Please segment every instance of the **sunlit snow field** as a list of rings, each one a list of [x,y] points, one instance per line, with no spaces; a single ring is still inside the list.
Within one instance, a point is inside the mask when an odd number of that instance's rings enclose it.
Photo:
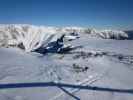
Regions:
[[[79,46],[81,47],[74,50],[69,53],[60,54],[56,53],[50,53],[43,55],[33,52],[25,52],[25,51],[15,47],[1,47],[0,50],[0,100],[132,100],[133,98],[133,77],[132,79],[133,73],[133,40],[116,40],[108,39],[92,38],[88,38],[88,34],[79,34],[80,38],[73,41],[69,41],[68,43],[74,46]],[[21,83],[27,83],[30,85],[23,84],[23,87],[19,86],[20,82]],[[14,83],[14,89],[11,84]],[[7,83],[9,87],[5,87]],[[54,84],[54,86],[50,86],[50,84]],[[67,84],[64,87],[63,84]],[[86,87],[90,85],[90,88]]]

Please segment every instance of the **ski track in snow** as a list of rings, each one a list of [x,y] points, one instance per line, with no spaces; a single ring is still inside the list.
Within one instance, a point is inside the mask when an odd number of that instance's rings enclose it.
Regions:
[[[83,81],[76,83],[78,85],[90,85],[94,83],[94,82],[99,80],[101,78],[100,75],[95,75],[97,76],[89,76],[89,78],[83,80]],[[61,93],[55,96],[51,99],[49,100],[58,100],[58,98],[66,94],[63,92],[61,92]],[[77,89],[70,89],[66,91],[70,92],[69,93],[73,94],[81,90]]]
[[[123,89],[126,88],[133,89],[133,79],[128,77],[133,76],[133,51],[132,46],[133,48],[132,40],[118,40],[121,39],[128,39],[128,34],[122,31],[118,31],[108,30],[100,31],[93,29],[89,29],[74,27],[66,27],[62,28],[52,27],[46,27],[40,26],[40,27],[29,25],[0,25],[0,46],[3,48],[0,48],[0,83],[4,83],[39,82],[47,82],[64,83],[85,86],[93,85],[105,87],[111,87]],[[47,98],[47,100],[59,100],[64,99],[68,94],[62,90],[58,87],[53,88],[53,90],[49,87],[43,89],[42,87],[32,90],[32,88],[27,89],[15,89],[11,91],[7,89],[2,91],[0,89],[0,94],[1,100],[33,100],[36,98],[40,100]],[[29,52],[41,46],[46,46],[49,42],[54,41],[58,38],[64,33],[67,34],[66,38],[65,43],[71,44],[76,47],[81,45],[81,48],[78,48],[70,52],[61,54],[53,53],[49,53],[45,55],[41,55],[37,53]],[[91,94],[84,93],[83,95],[76,95],[81,93],[81,89],[70,89],[62,87],[64,89],[70,94],[75,95],[79,98],[84,98],[84,94],[86,96],[86,100],[90,97],[96,97],[89,100],[99,100],[100,97],[106,97],[107,100],[122,100],[123,98],[126,100],[132,100],[133,96],[126,94],[121,94],[113,92],[111,95],[105,94],[100,93],[102,92],[95,92]],[[79,33],[79,38],[72,37],[69,33],[73,32]],[[26,50],[21,50],[16,48],[22,42]],[[68,41],[67,39],[73,40],[75,41]],[[72,99],[71,95],[68,100]],[[35,90],[38,92],[36,94]],[[42,95],[43,93],[47,95]],[[115,39],[117,40],[110,40]]]

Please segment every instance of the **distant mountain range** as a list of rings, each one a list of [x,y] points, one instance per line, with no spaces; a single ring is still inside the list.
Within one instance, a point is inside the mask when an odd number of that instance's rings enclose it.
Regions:
[[[77,27],[53,27],[39,26],[23,24],[10,24],[8,25],[0,25],[0,46],[17,46],[21,44],[23,45],[26,51],[30,51],[35,48],[36,48],[43,43],[46,44],[51,41],[53,41],[55,40],[63,34],[75,33],[82,34],[87,34],[88,38],[92,38],[109,39],[115,39],[119,40],[128,39],[133,39],[133,31],[127,31],[109,30],[98,30],[89,28]]]

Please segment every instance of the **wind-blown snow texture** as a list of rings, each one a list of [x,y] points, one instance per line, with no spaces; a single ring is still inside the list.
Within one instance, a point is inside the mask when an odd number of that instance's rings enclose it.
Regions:
[[[133,40],[117,40],[120,39],[128,39],[128,33],[120,31],[99,31],[75,27],[71,28],[69,27],[65,28],[45,27],[40,27],[28,25],[1,25],[0,28],[1,32],[0,33],[1,42],[0,53],[0,100],[133,100],[133,46]],[[55,40],[63,34],[66,33],[66,38],[74,38],[70,33],[74,31],[78,33],[79,38],[75,39],[72,41],[66,41],[64,42],[76,47],[79,46],[81,47],[66,53],[48,53],[44,55],[39,54],[35,52],[26,52],[22,50],[11,46],[17,46],[22,43],[24,46],[26,51],[30,51],[37,48],[43,44],[45,45],[51,41]],[[8,46],[10,48],[4,48]],[[20,47],[22,48],[22,44]]]
[[[0,25],[0,46],[16,46],[20,45],[20,44],[24,46],[25,50],[28,52],[34,49],[39,47],[39,46],[43,44],[45,45],[49,42],[57,39],[60,35],[65,33],[65,34],[73,32],[82,33],[88,34],[88,38],[95,38],[112,39],[127,39],[129,38],[127,33],[123,31],[115,31],[109,30],[99,31],[92,29],[87,28],[73,27],[66,27],[62,28],[52,27],[36,26],[30,25]]]

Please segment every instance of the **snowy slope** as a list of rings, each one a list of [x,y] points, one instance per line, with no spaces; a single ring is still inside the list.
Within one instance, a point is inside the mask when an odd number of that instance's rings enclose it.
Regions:
[[[63,33],[68,34],[74,32],[82,34],[88,34],[87,38],[94,38],[111,39],[128,39],[128,35],[127,33],[123,31],[119,31],[107,30],[100,31],[93,29],[77,27],[64,27],[60,28],[54,27],[36,26],[32,25],[11,24],[9,25],[0,25],[0,46],[6,46],[4,47],[13,46],[18,46],[25,49],[25,51],[29,52],[30,51],[34,49],[39,47],[42,44],[46,45],[48,42],[53,41],[60,37]]]
[[[133,78],[132,80],[133,72],[133,40],[120,40],[102,39],[99,37],[99,33],[93,34],[93,36],[91,32],[91,35],[87,34],[79,34],[80,38],[73,41],[67,41],[74,46],[80,46],[82,47],[74,50],[69,53],[63,54],[50,53],[43,55],[37,53],[29,52],[27,53],[20,49],[11,47],[6,49],[4,46],[0,48],[0,100],[89,100],[133,100],[133,91],[125,91],[126,88],[128,90],[133,89]],[[3,25],[0,30],[3,30],[1,35],[3,36],[3,32],[8,35],[8,39],[5,35],[5,42],[9,41],[9,36],[11,40],[15,40],[16,44],[23,41],[25,47],[27,51],[28,51],[34,48],[37,41],[41,42],[42,40],[46,43],[55,39],[59,36],[64,32],[69,33],[72,31],[71,28],[64,28],[60,29],[51,27],[49,28],[42,28],[41,31],[48,32],[48,35],[43,34],[38,31],[40,27],[26,25],[29,27],[28,30],[23,30],[22,27],[27,26],[25,25],[12,25],[10,29],[8,24],[7,26]],[[21,87],[16,88],[9,88],[9,87],[13,87],[10,83],[16,83],[15,87],[16,85]],[[29,83],[28,87],[24,84],[22,88],[19,84],[20,83]],[[79,33],[85,32],[79,28],[77,29]],[[16,38],[12,38],[13,34],[17,34]],[[55,82],[54,86],[50,86],[51,82]],[[49,37],[54,34],[53,38],[49,40]],[[3,86],[8,84],[8,88]],[[63,87],[60,87],[64,84],[67,84]],[[121,35],[126,33],[120,32]],[[58,36],[55,31],[57,29]],[[105,34],[113,34],[107,32]],[[22,35],[23,31],[25,35]],[[34,88],[33,85],[37,85]],[[86,86],[92,86],[92,88]],[[74,85],[79,85],[77,87]],[[12,32],[8,30],[14,31]],[[4,28],[7,27],[7,29]]]

